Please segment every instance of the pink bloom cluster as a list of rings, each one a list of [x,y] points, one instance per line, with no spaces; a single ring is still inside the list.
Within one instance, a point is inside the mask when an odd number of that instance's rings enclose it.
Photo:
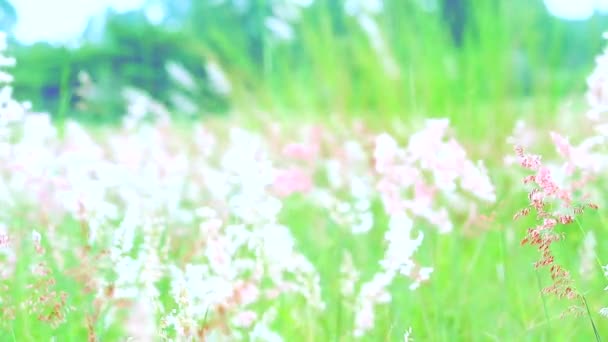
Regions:
[[[528,195],[529,205],[514,215],[514,220],[527,215],[533,210],[540,222],[535,226],[527,230],[526,237],[522,240],[522,244],[529,244],[536,247],[541,254],[540,260],[536,262],[535,267],[548,267],[554,284],[544,289],[544,292],[553,293],[561,297],[574,298],[578,296],[572,285],[572,281],[568,272],[556,262],[550,246],[563,237],[556,230],[557,225],[567,225],[573,222],[576,215],[581,214],[584,206],[577,206],[573,204],[574,191],[577,190],[577,184],[567,187],[557,184],[554,180],[550,169],[541,162],[541,156],[525,153],[522,147],[517,147],[515,151],[520,161],[521,166],[535,172],[535,173],[524,178],[524,183],[534,185]],[[558,149],[567,150],[570,146],[565,144],[563,140],[559,140]],[[595,208],[595,204],[587,204],[587,206]]]
[[[423,282],[429,279],[433,267],[421,267],[414,261],[413,256],[417,249],[421,246],[424,234],[420,231],[413,235],[413,218],[419,217],[437,227],[441,233],[449,233],[453,228],[447,205],[463,200],[459,190],[469,193],[481,200],[491,202],[495,201],[494,188],[482,163],[475,164],[467,158],[463,148],[453,139],[444,140],[447,134],[448,120],[428,120],[424,129],[412,135],[406,148],[400,148],[394,138],[387,134],[377,136],[374,151],[374,170],[377,176],[377,187],[389,219],[389,228],[385,235],[385,239],[387,246],[384,257],[380,262],[382,270],[369,281],[362,285],[356,306],[356,324],[355,336],[361,336],[374,326],[373,305],[390,301],[390,295],[386,289],[398,273],[413,279],[410,289],[414,290]],[[441,206],[442,198],[447,206]]]
[[[455,205],[460,199],[458,188],[482,200],[493,202],[496,198],[493,186],[482,163],[476,164],[467,158],[464,148],[454,139],[445,140],[448,124],[448,120],[428,120],[425,128],[411,136],[407,148],[399,148],[397,142],[390,136],[385,134],[377,137],[374,155],[376,172],[381,176],[378,186],[383,202],[388,214],[406,211],[412,215],[426,219],[444,233],[450,232],[453,228],[448,216],[447,206],[432,207],[438,204],[437,198],[443,197],[448,204]]]

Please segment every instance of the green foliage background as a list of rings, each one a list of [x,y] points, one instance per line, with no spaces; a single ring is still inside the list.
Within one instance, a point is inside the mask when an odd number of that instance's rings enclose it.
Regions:
[[[295,27],[296,39],[291,42],[278,42],[264,27],[264,18],[272,12],[269,0],[251,0],[245,11],[237,11],[230,1],[158,0],[167,15],[162,23],[154,25],[147,20],[143,9],[124,13],[106,12],[102,18],[93,18],[78,47],[70,48],[41,43],[25,46],[15,42],[13,52],[20,62],[15,71],[15,90],[17,98],[33,100],[36,109],[52,112],[57,118],[73,117],[100,122],[111,122],[122,115],[124,108],[119,91],[126,85],[142,88],[161,101],[169,104],[169,93],[173,87],[164,68],[166,61],[175,61],[185,66],[196,78],[199,86],[196,92],[189,95],[199,107],[201,115],[262,109],[291,116],[341,114],[375,119],[414,116],[449,116],[467,124],[461,128],[474,136],[492,134],[494,127],[511,127],[513,118],[523,112],[533,117],[553,114],[559,101],[572,94],[580,95],[585,89],[584,79],[602,45],[601,35],[607,18],[597,15],[587,21],[569,22],[550,16],[541,1],[516,0],[500,1],[442,0],[434,11],[424,10],[419,1],[385,0],[384,11],[376,17],[400,69],[400,77],[394,80],[386,75],[368,39],[354,18],[345,14],[341,0],[319,0],[305,10]],[[210,59],[218,62],[230,76],[234,90],[228,98],[215,94],[208,83],[204,65]],[[84,111],[77,108],[78,72],[87,71],[102,91],[95,104]],[[2,1],[4,19],[1,24],[9,31],[17,18],[7,1]]]

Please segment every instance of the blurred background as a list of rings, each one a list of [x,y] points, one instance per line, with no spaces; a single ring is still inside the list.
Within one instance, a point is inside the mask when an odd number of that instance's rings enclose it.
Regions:
[[[593,68],[594,58],[603,48],[602,34],[608,25],[608,1],[578,0],[278,0],[0,0],[0,28],[9,34],[9,53],[17,58],[17,66],[13,69],[15,98],[32,102],[35,110],[50,112],[59,123],[70,117],[95,125],[115,123],[125,112],[125,88],[145,92],[167,108],[178,119],[239,115],[250,116],[261,111],[289,119],[334,116],[363,118],[372,124],[415,117],[449,117],[459,132],[470,138],[495,136],[498,131],[510,132],[516,119],[550,120],[563,104],[584,108],[585,77]]]

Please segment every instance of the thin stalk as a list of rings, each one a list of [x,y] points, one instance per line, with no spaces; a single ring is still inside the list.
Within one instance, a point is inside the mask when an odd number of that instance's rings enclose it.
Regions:
[[[543,305],[543,308],[547,325],[548,325],[548,330],[547,328],[548,333],[549,341],[553,341],[551,334],[552,329],[551,328],[550,320],[546,303],[546,300],[544,295],[542,292],[542,287],[540,277],[537,269],[536,273],[537,281],[537,283],[539,288],[539,292],[540,292]]]
[[[601,342],[601,338],[598,331],[596,326],[592,318],[590,310],[587,303],[586,299],[584,295],[581,295],[581,297],[585,306],[588,317],[593,329],[595,336],[597,342]]]

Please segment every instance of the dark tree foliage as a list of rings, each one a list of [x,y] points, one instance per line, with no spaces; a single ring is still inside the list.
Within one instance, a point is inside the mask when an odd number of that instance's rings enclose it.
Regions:
[[[454,42],[457,46],[461,46],[463,41],[467,16],[468,5],[466,0],[442,0],[442,13]]]

